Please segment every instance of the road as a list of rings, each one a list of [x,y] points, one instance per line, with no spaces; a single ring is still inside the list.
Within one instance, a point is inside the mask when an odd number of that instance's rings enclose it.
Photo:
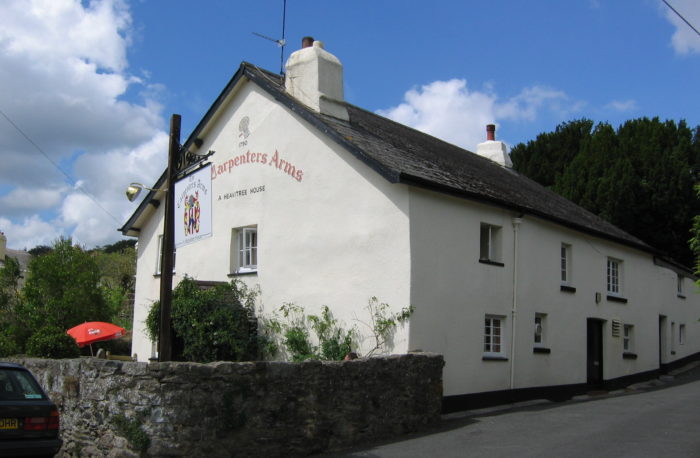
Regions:
[[[624,457],[700,457],[700,366],[695,366],[675,376],[665,376],[658,380],[632,386],[625,390],[604,395],[584,396],[562,403],[541,401],[525,406],[470,411],[445,416],[439,429],[419,435],[410,436],[388,443],[376,444],[323,456],[332,457]]]

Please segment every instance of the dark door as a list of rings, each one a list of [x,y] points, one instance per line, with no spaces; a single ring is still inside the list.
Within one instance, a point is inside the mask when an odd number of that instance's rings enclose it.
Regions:
[[[660,314],[659,319],[659,366],[663,371],[665,361],[666,349],[666,344],[667,340],[666,335],[666,316]]]
[[[596,319],[587,319],[587,383],[591,385],[600,385],[603,381],[603,321]]]

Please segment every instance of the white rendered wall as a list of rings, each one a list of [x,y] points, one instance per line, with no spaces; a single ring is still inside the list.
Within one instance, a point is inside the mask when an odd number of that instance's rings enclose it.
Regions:
[[[150,340],[147,336],[145,322],[152,303],[160,299],[160,276],[156,275],[157,269],[156,265],[158,257],[158,236],[163,234],[164,195],[160,193],[161,203],[156,211],[148,210],[152,215],[147,224],[142,227],[139,234],[137,248],[137,272],[135,289],[132,343],[132,354],[136,354],[139,361],[146,361],[154,355],[154,349]]]
[[[261,289],[261,310],[270,314],[288,301],[303,306],[308,313],[318,313],[322,305],[328,305],[336,318],[348,327],[355,325],[366,335],[368,330],[357,320],[369,321],[365,308],[370,297],[375,296],[397,311],[409,305],[410,257],[408,229],[408,191],[404,185],[393,185],[282,106],[252,84],[246,83],[236,94],[232,101],[218,113],[201,149],[217,151],[210,159],[215,169],[212,184],[213,216],[213,236],[177,249],[175,284],[185,275],[201,280],[230,281],[231,228],[258,225],[258,274],[237,277],[252,286],[259,285]],[[154,235],[161,234],[163,229],[143,231],[140,239],[135,326],[150,305],[148,294],[158,294],[158,279],[153,277],[149,262],[155,262]],[[408,325],[397,332],[393,352],[407,352]],[[141,335],[135,335],[133,350],[141,356],[151,343]],[[149,223],[161,228],[163,214],[159,212]],[[241,120],[248,117],[248,131],[240,130]],[[359,350],[363,354],[371,343],[368,339]],[[248,159],[244,162],[234,159],[243,155]],[[282,160],[289,166],[276,168]],[[248,152],[256,157],[251,161]]]
[[[444,372],[445,396],[517,388],[585,383],[587,375],[587,318],[603,319],[603,375],[606,380],[659,368],[659,314],[667,315],[668,341],[664,364],[700,351],[700,301],[691,280],[686,279],[686,299],[676,296],[676,273],[655,265],[651,255],[556,225],[534,217],[524,216],[518,227],[518,252],[516,294],[515,356],[511,347],[513,324],[513,217],[520,216],[506,210],[421,190],[411,190],[411,225],[412,267],[411,303],[417,308],[411,323],[410,347],[444,354],[446,363]],[[506,361],[483,360],[484,318],[486,314],[505,316]],[[502,267],[479,263],[480,222],[501,226]],[[622,260],[622,292],[627,304],[606,300],[606,262],[608,256]],[[574,293],[561,291],[560,270],[561,242],[571,244]],[[637,359],[623,359],[622,326],[619,337],[612,337],[612,319],[634,326],[634,349]],[[552,351],[548,354],[533,353],[535,313],[546,313],[544,346]],[[678,344],[680,323],[686,324],[686,343]],[[675,347],[671,347],[670,322],[675,322]],[[596,292],[601,293],[601,301],[596,303]]]

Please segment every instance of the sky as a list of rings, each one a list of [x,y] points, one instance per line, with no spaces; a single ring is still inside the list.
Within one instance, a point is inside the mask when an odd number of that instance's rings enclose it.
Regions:
[[[280,73],[281,60],[300,47],[302,36],[312,35],[343,62],[346,101],[473,151],[485,138],[485,124],[496,123],[497,137],[510,147],[531,140],[564,122],[584,118],[617,126],[632,118],[656,117],[700,125],[700,36],[661,0],[502,0],[494,2],[471,0],[324,0],[287,0],[284,16],[284,0],[0,0],[0,228],[12,249],[30,249],[66,237],[89,249],[122,240],[119,230],[139,204],[127,201],[124,192],[130,181],[153,185],[166,166],[169,119],[174,112],[182,116],[182,142],[189,135],[243,61]],[[700,3],[695,0],[666,0],[693,26],[700,30]],[[273,41],[284,36],[286,44],[283,48]]]

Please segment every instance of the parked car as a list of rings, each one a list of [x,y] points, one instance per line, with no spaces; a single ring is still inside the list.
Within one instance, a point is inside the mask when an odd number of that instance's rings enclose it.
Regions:
[[[0,457],[15,456],[54,456],[59,450],[62,444],[59,434],[59,412],[55,404],[51,401],[29,370],[19,364],[6,362],[0,362]]]

